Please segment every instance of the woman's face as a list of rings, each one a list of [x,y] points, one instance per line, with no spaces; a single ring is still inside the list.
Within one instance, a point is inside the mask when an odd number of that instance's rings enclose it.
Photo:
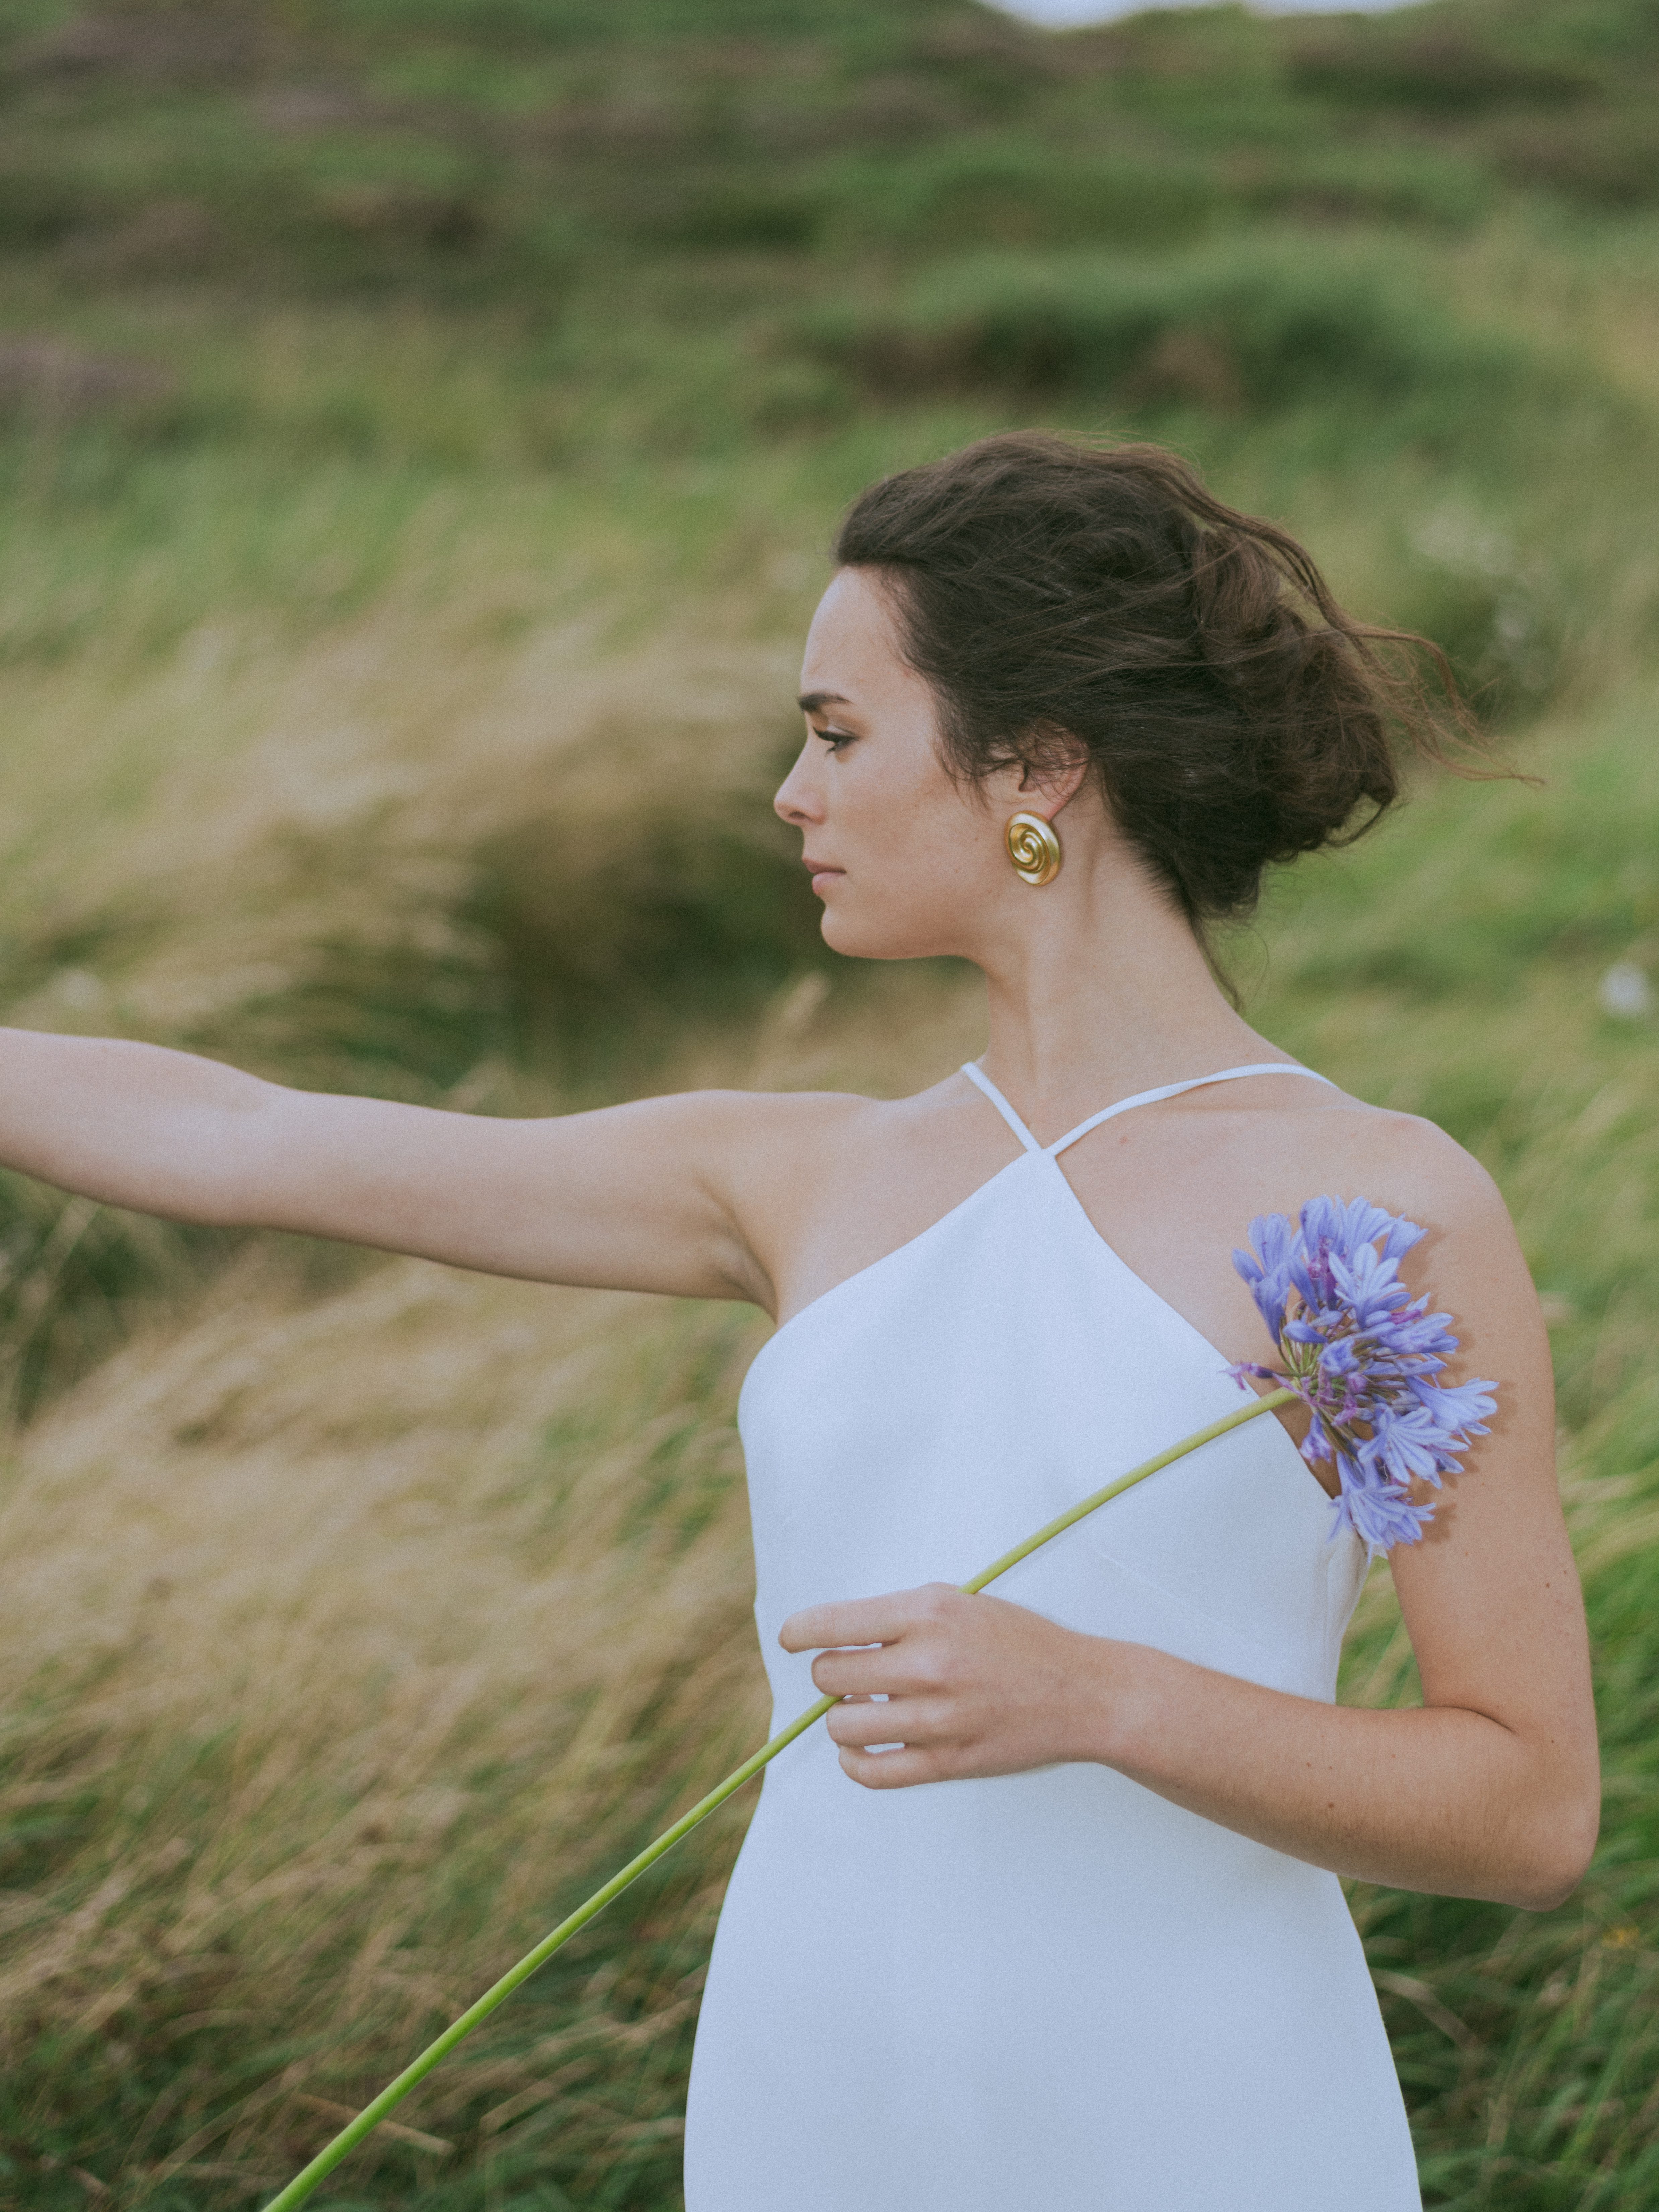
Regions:
[[[804,834],[804,856],[824,907],[823,937],[834,950],[855,957],[903,958],[951,952],[973,958],[1013,894],[1032,895],[1013,873],[1002,843],[1006,816],[1024,806],[1048,817],[1054,806],[1012,769],[975,786],[953,779],[944,764],[932,688],[902,659],[895,617],[882,582],[873,571],[844,568],[832,579],[811,624],[803,665],[800,702],[809,728],[803,750],[774,799],[780,817]]]

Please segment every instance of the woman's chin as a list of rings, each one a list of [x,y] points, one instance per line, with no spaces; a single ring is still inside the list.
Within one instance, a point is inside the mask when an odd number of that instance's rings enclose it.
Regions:
[[[925,957],[937,948],[930,942],[923,942],[915,929],[890,918],[884,922],[874,916],[856,916],[827,907],[821,921],[821,934],[825,945],[845,957],[878,960],[896,960]]]

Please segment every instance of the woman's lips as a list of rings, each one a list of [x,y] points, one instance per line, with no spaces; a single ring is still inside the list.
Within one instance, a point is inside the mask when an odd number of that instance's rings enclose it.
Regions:
[[[811,890],[819,896],[823,896],[829,884],[844,875],[844,871],[814,860],[810,856],[805,856],[804,861],[811,876]]]

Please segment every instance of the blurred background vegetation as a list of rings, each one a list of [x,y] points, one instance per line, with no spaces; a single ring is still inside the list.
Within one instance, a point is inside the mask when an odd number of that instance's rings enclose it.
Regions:
[[[1442,638],[1527,782],[1431,787],[1353,855],[1297,869],[1230,954],[1263,1029],[1368,1098],[1432,1115],[1499,1176],[1547,1304],[1561,1379],[1563,1478],[1589,1591],[1609,1770],[1605,1843],[1580,1895],[1550,1916],[1364,1890],[1356,1895],[1436,2207],[1638,2212],[1659,2201],[1659,16],[1651,0],[1439,0],[1388,15],[1261,20],[1224,6],[1051,34],[947,0],[9,0],[0,17],[0,986],[8,1020],[178,1042],[297,1082],[522,1113],[698,1082],[913,1088],[979,1046],[975,991],[951,969],[859,973],[828,957],[766,794],[793,743],[793,669],[837,508],[869,477],[1014,422],[1161,438],[1197,458],[1222,495],[1304,533],[1352,604]],[[505,1963],[760,1732],[733,1397],[763,1325],[749,1312],[539,1291],[273,1239],[188,1235],[7,1181],[0,1189],[1,1549],[8,1592],[0,1793],[0,2197],[32,2212],[241,2207],[269,2191]],[[331,2205],[663,2209],[678,2203],[678,2120],[702,1966],[740,1807],[518,1996],[324,2192]],[[1379,1572],[1352,1645],[1347,1696],[1410,1698],[1410,1659]]]

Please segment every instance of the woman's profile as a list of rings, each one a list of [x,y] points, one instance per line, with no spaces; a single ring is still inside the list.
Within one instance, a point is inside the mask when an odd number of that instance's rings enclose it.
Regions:
[[[1538,1304],[1503,1203],[1482,1169],[1432,1125],[1363,1104],[1250,1029],[1216,976],[1208,932],[1251,910],[1267,867],[1350,836],[1395,800],[1402,743],[1437,750],[1433,712],[1387,653],[1403,641],[1347,617],[1293,539],[1218,502],[1174,455],[1011,433],[873,484],[843,518],[801,672],[805,744],[775,803],[801,840],[829,945],[852,958],[966,958],[985,975],[989,1037],[983,1058],[908,1098],[704,1091],[520,1122],[296,1091],[187,1054],[131,1042],[8,1031],[0,1161],[95,1199],[189,1220],[301,1231],[535,1280],[753,1301],[777,1321],[742,1394],[762,1638],[780,1725],[821,1690],[844,1701],[772,1765],[721,1914],[694,2060],[685,2158],[690,2212],[1406,2212],[1420,2203],[1402,2100],[1340,1876],[1543,1909],[1571,1892],[1594,1846],[1599,1794],[1585,1630],[1554,1480],[1552,1372]],[[1336,1663],[1367,1560],[1279,1419],[1266,1414],[1118,1501],[971,1598],[951,1586],[1111,1475],[1238,1404],[1231,1365],[1262,1356],[1261,1321],[1229,1257],[1255,1216],[1361,1194],[1429,1230],[1403,1272],[1454,1315],[1468,1371],[1497,1378],[1499,1413],[1421,1541],[1390,1554],[1424,1695],[1410,1711],[1336,1706]]]

